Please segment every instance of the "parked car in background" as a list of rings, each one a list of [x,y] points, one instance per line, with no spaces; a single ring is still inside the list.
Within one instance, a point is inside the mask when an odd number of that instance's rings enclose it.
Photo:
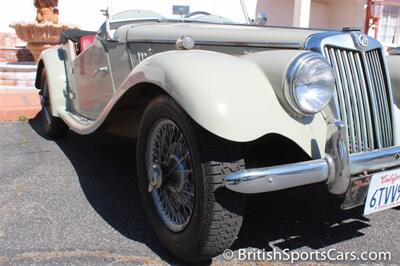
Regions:
[[[46,50],[39,61],[36,84],[41,96],[44,132],[51,138],[63,137],[70,130],[83,135],[102,130],[137,139],[137,174],[132,173],[132,178],[137,178],[145,212],[150,225],[161,242],[173,255],[186,262],[201,261],[217,255],[233,244],[241,227],[245,205],[245,195],[277,191],[317,183],[326,184],[329,192],[343,198],[342,208],[346,209],[365,204],[365,214],[400,205],[400,130],[398,122],[400,118],[399,100],[394,98],[390,78],[398,81],[400,74],[396,69],[389,73],[381,44],[359,31],[348,29],[331,31],[254,25],[243,11],[249,24],[239,24],[226,17],[202,10],[171,18],[155,12],[137,9],[127,11],[110,16],[106,10],[107,20],[97,33],[75,31],[64,34],[61,48]]]

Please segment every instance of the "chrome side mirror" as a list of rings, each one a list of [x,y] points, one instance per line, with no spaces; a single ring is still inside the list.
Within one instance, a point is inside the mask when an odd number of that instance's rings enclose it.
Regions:
[[[259,13],[256,18],[254,22],[254,24],[259,25],[266,25],[268,19],[267,17],[267,13],[264,11],[263,11]]]

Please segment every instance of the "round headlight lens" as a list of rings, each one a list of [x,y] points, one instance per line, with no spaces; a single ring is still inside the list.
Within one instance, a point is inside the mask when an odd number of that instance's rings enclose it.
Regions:
[[[321,55],[312,52],[304,53],[295,59],[292,63],[289,68],[286,82],[287,86],[285,93],[291,107],[300,115],[311,115],[319,112],[327,105],[333,96],[335,84],[335,79],[333,71],[331,67]]]

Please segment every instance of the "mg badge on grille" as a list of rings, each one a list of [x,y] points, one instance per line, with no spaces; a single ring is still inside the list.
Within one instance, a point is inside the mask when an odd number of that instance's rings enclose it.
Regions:
[[[354,39],[355,39],[357,46],[361,47],[359,48],[364,48],[364,49],[368,47],[369,42],[368,40],[368,36],[366,34],[360,33],[361,34],[356,34]]]

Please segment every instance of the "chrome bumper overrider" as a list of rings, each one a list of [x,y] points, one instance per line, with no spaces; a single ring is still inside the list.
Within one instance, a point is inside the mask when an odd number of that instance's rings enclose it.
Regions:
[[[256,169],[250,169],[234,173],[224,178],[225,187],[233,191],[249,194],[276,191],[321,182],[326,182],[331,193],[340,195],[345,193],[349,187],[350,177],[362,173],[371,173],[400,166],[400,146],[387,148],[373,151],[349,155],[344,135],[344,125],[339,121],[332,121],[329,126],[326,147],[326,157],[321,159],[296,163]]]

